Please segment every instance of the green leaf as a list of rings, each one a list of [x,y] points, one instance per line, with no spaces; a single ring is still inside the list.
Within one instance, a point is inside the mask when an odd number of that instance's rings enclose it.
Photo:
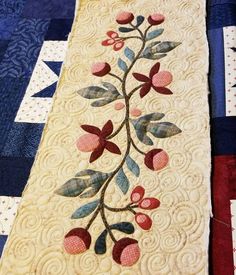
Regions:
[[[63,196],[70,197],[74,197],[78,196],[88,187],[89,183],[89,181],[85,179],[73,178],[69,180],[63,185],[61,187],[54,192],[57,194]]]
[[[134,28],[120,27],[119,26],[119,31],[123,33],[127,33],[128,32],[134,31]]]
[[[145,18],[141,15],[139,15],[138,17],[137,15],[136,21],[136,25],[134,26],[138,27],[143,23]]]
[[[142,56],[142,58],[145,58],[151,60],[158,60],[168,55],[166,54],[159,54],[149,53],[147,54]]]
[[[153,39],[159,36],[163,33],[164,29],[156,29],[156,30],[149,32],[146,37],[146,41],[148,41]]]
[[[137,163],[128,155],[126,158],[126,163],[129,170],[137,177],[139,177],[140,173],[140,169]]]
[[[97,207],[100,201],[101,200],[98,200],[91,202],[79,208],[72,214],[71,218],[74,219],[84,218],[85,217],[92,213]]]
[[[99,236],[96,241],[94,249],[96,254],[102,254],[106,253],[106,239],[108,232],[106,228]],[[124,233],[129,234],[133,234],[135,230],[133,225],[131,223],[127,222],[121,222],[116,224],[110,225],[110,229],[113,230],[118,230]]]
[[[134,51],[129,48],[127,46],[124,51],[126,57],[132,62],[133,61],[135,57],[135,53],[133,52]]]
[[[142,123],[143,124],[147,122],[153,121],[157,121],[161,119],[166,115],[162,113],[158,113],[156,112],[157,113],[152,113],[145,115],[141,117],[137,120],[139,122],[137,123]]]
[[[126,62],[124,61],[120,58],[118,60],[118,64],[119,68],[125,72],[129,69],[128,68]]]
[[[109,99],[104,99],[92,102],[91,105],[93,107],[101,107],[106,105],[116,100],[118,98],[107,98]]]
[[[140,141],[146,145],[153,145],[153,141],[147,136],[146,131],[147,133],[146,129],[147,125],[144,123],[140,123],[140,121],[138,120],[131,120],[132,125],[133,125],[136,132],[137,137]]]
[[[119,187],[121,191],[122,191],[124,195],[125,194],[128,192],[129,186],[129,181],[122,168],[118,171],[116,178],[116,183]]]
[[[172,50],[181,44],[180,42],[176,42],[164,41],[166,42],[162,42],[156,46],[155,52],[158,53],[164,53],[168,52]]]
[[[87,99],[92,99],[106,97],[110,95],[110,92],[107,90],[98,86],[88,86],[90,87],[80,89],[77,93],[81,96]]]
[[[158,138],[165,138],[173,136],[178,134],[182,132],[181,131],[175,124],[168,122],[163,122],[159,123],[150,123],[147,128],[147,132],[148,131],[154,136]]]
[[[109,89],[109,92],[113,95],[117,97],[122,95],[118,92],[118,91],[116,87],[112,84],[108,82],[102,82],[102,84],[108,91]]]

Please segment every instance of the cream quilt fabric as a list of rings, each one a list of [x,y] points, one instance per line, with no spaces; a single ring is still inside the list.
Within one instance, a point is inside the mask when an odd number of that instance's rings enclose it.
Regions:
[[[208,274],[208,242],[210,207],[210,147],[207,75],[208,69],[208,51],[205,27],[205,0],[80,0],[69,41],[69,46],[54,101],[35,162],[1,261],[0,275],[50,275],[94,275],[115,274],[119,275]]]

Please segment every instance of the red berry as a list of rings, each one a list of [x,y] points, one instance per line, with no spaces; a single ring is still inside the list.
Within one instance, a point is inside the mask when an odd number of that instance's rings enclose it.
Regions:
[[[101,77],[107,74],[111,71],[111,68],[109,64],[105,62],[99,62],[94,64],[93,64],[91,68],[92,73],[93,75]]]
[[[141,186],[136,186],[133,190],[131,194],[130,198],[133,203],[136,203],[140,201],[143,197],[145,193],[145,189]]]
[[[70,231],[67,234],[64,239],[64,248],[68,254],[77,254],[85,252],[88,248],[89,249],[91,242],[91,238],[90,234],[86,229],[82,228],[75,228]]]
[[[140,256],[140,250],[138,245],[138,241],[134,239],[130,238],[123,238],[118,241],[115,244],[113,248],[112,254],[114,261],[123,266],[131,266],[137,262]]]
[[[138,206],[143,209],[154,209],[159,207],[160,205],[160,201],[158,199],[154,198],[144,198],[143,200],[139,202]]]
[[[134,18],[134,17],[133,13],[122,11],[124,12],[120,12],[117,16],[116,19],[117,23],[122,24],[127,24],[132,22]]]
[[[148,230],[150,229],[152,225],[152,221],[150,217],[148,215],[141,213],[136,213],[135,216],[135,220],[138,225],[144,230]]]
[[[165,19],[164,15],[156,13],[151,15],[148,17],[148,20],[149,24],[154,25],[158,25],[162,23],[162,21],[163,23]]]
[[[145,155],[145,157],[144,162],[147,167],[152,170],[157,171],[163,169],[168,163],[169,159],[168,155],[164,150],[160,149],[154,149],[150,151]]]

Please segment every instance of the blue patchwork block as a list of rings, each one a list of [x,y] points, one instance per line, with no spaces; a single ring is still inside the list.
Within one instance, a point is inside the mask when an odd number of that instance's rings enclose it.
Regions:
[[[1,0],[0,3],[0,18],[7,18],[5,17],[12,18],[19,18],[23,11],[23,10],[26,0]]]
[[[74,16],[75,0],[49,0],[51,1],[45,0],[28,0],[26,4],[23,12],[23,16],[26,18],[74,18]]]
[[[3,57],[4,56],[8,46],[9,42],[9,40],[0,40],[0,63],[2,61]]]
[[[5,142],[13,123],[22,100],[29,82],[29,80],[30,79],[5,77],[6,78],[0,78],[0,94],[1,98],[0,103],[0,111],[1,109],[0,116],[0,153],[4,146]]]
[[[40,19],[21,19],[18,24],[16,29],[12,36],[6,52],[0,65],[0,77],[22,77],[26,78],[31,77],[36,62],[48,28],[50,20]]]
[[[44,126],[44,124],[40,123],[19,123],[15,122],[12,126],[8,136],[4,147],[1,156],[28,157],[34,157],[36,154]]]
[[[227,4],[215,5],[211,7],[208,9],[207,26],[208,30],[210,29],[219,28],[227,26],[232,26],[236,25],[236,1],[234,1],[234,4]]]
[[[33,164],[34,158],[16,157],[0,157],[0,177],[1,181],[0,196],[10,196],[21,197],[23,191],[29,177],[31,168]]]
[[[210,60],[211,58],[209,77],[211,93],[211,99],[212,117],[224,117],[226,114],[225,90],[225,70],[224,49],[224,45],[223,28],[208,30],[208,34],[210,53]]]
[[[1,257],[5,243],[6,243],[7,237],[6,235],[0,235],[0,257]]]
[[[72,19],[52,19],[49,26],[48,31],[46,35],[45,40],[65,41],[69,40],[68,39],[68,36],[71,30],[72,25],[73,21]]]
[[[3,40],[9,40],[17,25],[18,21],[18,19],[14,18],[9,18],[1,19],[0,17],[0,39]]]
[[[212,147],[213,155],[231,155],[236,154],[236,126],[235,128],[236,122],[236,116],[231,116],[233,117],[224,117],[216,118],[212,119],[211,123],[212,129]]]

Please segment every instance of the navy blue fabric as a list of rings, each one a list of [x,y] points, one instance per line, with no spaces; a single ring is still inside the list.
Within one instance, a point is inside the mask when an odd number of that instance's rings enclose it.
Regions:
[[[1,0],[0,5],[0,18],[19,18],[23,11],[26,0]]]
[[[0,154],[4,146],[9,132],[12,126],[21,102],[25,93],[25,91],[28,85],[29,79],[20,78],[4,77],[5,78],[0,78],[0,94],[1,98],[0,103]]]
[[[4,56],[8,46],[9,42],[9,40],[0,40],[0,63],[2,61],[3,57]]]
[[[13,196],[20,197],[25,186],[27,182],[34,159],[35,158],[17,157],[0,157],[0,177],[1,181],[0,196]]]
[[[212,145],[213,155],[231,155],[236,154],[236,116],[231,116],[233,117],[216,118],[212,119]]]
[[[233,4],[213,5],[209,8],[208,9],[208,15],[207,20],[208,30],[211,29],[218,28],[226,26],[231,26],[236,25],[236,3]]]
[[[2,151],[2,156],[27,157],[29,157],[33,158],[36,154],[44,124],[40,123],[19,123],[15,122],[12,126],[8,136],[6,140],[5,145]]]
[[[75,0],[27,0],[27,2],[24,9],[23,16],[26,18],[56,18],[74,18],[74,14]]]
[[[53,40],[60,41],[67,41],[68,39],[68,35],[71,29],[72,23],[73,23],[73,19],[52,19],[50,23],[48,31],[46,35],[45,40],[55,41]]]
[[[223,33],[223,29],[222,28],[218,29],[213,29],[208,31],[208,39],[212,42],[209,44],[210,56],[210,74],[209,72],[210,87],[211,91],[215,91],[211,95],[211,99],[212,117],[224,117],[226,113],[225,108],[226,110],[225,103],[225,69],[224,52],[222,49],[224,48]]]
[[[10,39],[13,33],[16,28],[19,19],[15,18],[7,18],[1,19],[0,17],[0,39],[3,40],[3,39],[6,40]]]
[[[0,257],[1,257],[3,250],[3,248],[6,242],[7,238],[7,236],[5,235],[0,235]]]
[[[45,64],[58,76],[59,76],[62,64],[62,62],[58,61],[44,61]]]

